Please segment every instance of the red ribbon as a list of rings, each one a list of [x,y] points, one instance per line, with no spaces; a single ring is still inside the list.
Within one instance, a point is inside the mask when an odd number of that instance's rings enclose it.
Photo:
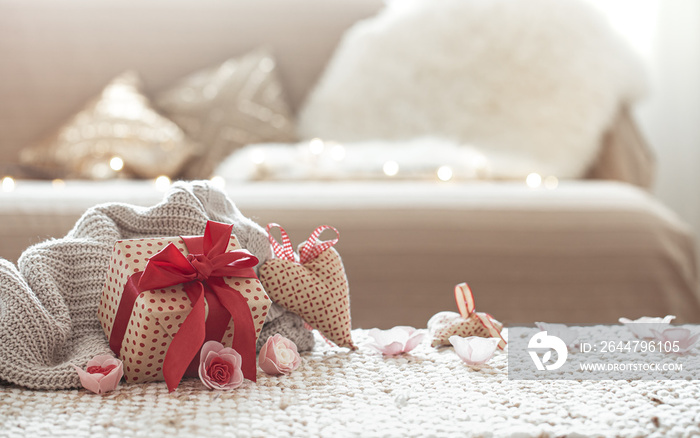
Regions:
[[[163,374],[169,391],[174,391],[197,355],[206,339],[221,340],[230,316],[235,324],[233,347],[242,356],[242,371],[245,378],[256,381],[255,326],[245,297],[224,282],[223,277],[257,278],[254,269],[259,260],[246,250],[226,251],[232,231],[232,225],[208,221],[204,236],[183,238],[190,254],[186,257],[171,243],[150,258],[144,270],[129,277],[121,299],[110,338],[110,347],[118,356],[134,303],[140,293],[148,290],[165,288],[184,283],[184,289],[193,306],[191,311],[172,340],[163,363]],[[209,319],[205,315],[205,303],[205,298],[209,306]]]
[[[278,224],[274,223],[267,224],[268,238],[271,244],[272,249],[276,257],[294,262],[297,262],[303,265],[314,259],[327,249],[335,245],[339,239],[339,232],[334,227],[327,225],[323,225],[316,228],[299,251],[299,257],[295,253],[288,235],[284,229]],[[333,230],[336,234],[336,238],[328,241],[321,241],[318,238],[323,231],[328,229]],[[273,236],[271,232],[272,228],[279,228],[282,242],[281,246]]]
[[[454,292],[455,298],[460,315],[462,318],[466,319],[475,314],[480,322],[493,338],[500,338],[498,346],[502,351],[506,344],[505,339],[501,336],[500,332],[493,323],[494,318],[489,314],[485,313],[475,312],[475,303],[472,291],[471,290],[467,283],[460,283],[455,286]]]

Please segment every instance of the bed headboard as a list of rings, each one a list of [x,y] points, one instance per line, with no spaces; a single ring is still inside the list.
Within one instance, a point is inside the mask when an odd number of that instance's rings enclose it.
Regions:
[[[83,106],[86,101],[97,94],[109,80],[125,70],[134,69],[143,76],[147,93],[164,88],[190,72],[215,64],[264,44],[271,48],[278,62],[280,77],[290,104],[296,110],[318,77],[345,29],[358,20],[375,14],[383,5],[381,0],[53,0],[0,0],[0,172],[16,163],[19,150],[49,133]]]

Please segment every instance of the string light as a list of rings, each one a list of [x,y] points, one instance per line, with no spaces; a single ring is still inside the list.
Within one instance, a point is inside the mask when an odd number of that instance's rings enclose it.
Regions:
[[[342,161],[345,157],[346,153],[345,149],[343,145],[338,143],[334,143],[331,147],[330,153],[333,160],[337,162],[338,162]]]
[[[254,165],[260,165],[264,163],[265,161],[265,154],[263,150],[259,148],[255,148],[250,151],[250,159]]]
[[[556,189],[558,186],[558,182],[559,184],[558,178],[554,176],[547,176],[544,180],[544,184],[545,188],[550,189]]]
[[[109,165],[111,169],[117,172],[122,170],[124,166],[124,162],[122,158],[115,156],[110,159]]]
[[[221,176],[217,175],[218,176],[213,176],[210,180],[211,184],[215,187],[221,190],[225,188],[226,183],[225,179]]]
[[[440,166],[437,171],[437,175],[438,179],[444,182],[451,180],[453,176],[453,170],[448,166]]]
[[[92,166],[91,171],[92,176],[96,179],[105,179],[114,176],[113,172],[110,167],[108,163],[102,162],[97,162]]]
[[[310,152],[314,155],[320,155],[323,151],[325,147],[323,140],[319,138],[313,138],[309,143],[309,148]]]
[[[1,184],[3,193],[4,192],[12,192],[15,188],[15,182],[13,178],[9,176],[5,176],[2,180],[2,184]]]
[[[542,177],[537,173],[530,173],[526,178],[526,184],[531,188],[539,188],[542,183]]]
[[[388,161],[384,163],[383,167],[383,171],[387,176],[392,177],[397,175],[399,171],[399,166],[397,162],[393,161]]]
[[[155,179],[154,183],[157,190],[163,192],[167,190],[170,186],[171,182],[170,178],[164,175],[161,175]]]

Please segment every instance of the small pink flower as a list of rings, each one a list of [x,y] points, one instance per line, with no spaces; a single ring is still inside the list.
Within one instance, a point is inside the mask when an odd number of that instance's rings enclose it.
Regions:
[[[487,338],[472,336],[464,338],[453,334],[449,339],[450,343],[454,346],[455,353],[468,365],[480,365],[489,361],[493,356],[498,346],[500,338]]]
[[[367,333],[376,341],[368,345],[385,355],[392,356],[410,352],[412,350],[421,343],[424,336],[424,332],[408,326],[397,326],[387,330],[372,329]]]
[[[96,356],[87,362],[86,371],[74,365],[73,366],[78,374],[83,387],[97,394],[103,394],[116,389],[123,375],[123,365],[122,361],[108,354]]]
[[[225,347],[220,343],[216,341],[208,341],[202,347],[200,356],[199,375],[201,380],[207,388],[218,390],[229,390],[237,388],[243,383],[244,379],[243,374],[241,369],[242,359],[239,353],[232,348]]]
[[[700,333],[694,333],[687,328],[679,327],[672,328],[668,328],[662,331],[658,331],[654,329],[650,329],[655,339],[663,343],[670,343],[670,351],[665,345],[662,350],[671,353],[678,353],[680,354],[688,352],[694,345],[700,336]]]
[[[649,338],[653,338],[654,336],[650,329],[654,329],[657,331],[661,331],[668,327],[668,326],[675,317],[672,315],[668,315],[662,318],[658,317],[641,317],[635,320],[631,320],[623,317],[619,318],[619,322],[623,324],[638,338],[642,339]]]
[[[287,374],[299,367],[301,363],[301,358],[297,350],[297,346],[290,340],[279,334],[278,333],[268,339],[260,350],[258,363],[261,369],[268,374],[273,375],[278,375]]]

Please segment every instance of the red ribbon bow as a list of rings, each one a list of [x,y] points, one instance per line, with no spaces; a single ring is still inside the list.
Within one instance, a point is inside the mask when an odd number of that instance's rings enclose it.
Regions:
[[[245,378],[256,381],[255,326],[245,297],[224,282],[223,277],[257,278],[254,269],[259,260],[246,250],[226,251],[232,231],[232,225],[208,221],[203,237],[182,237],[190,253],[186,257],[171,243],[150,258],[143,272],[136,273],[129,278],[118,310],[109,346],[118,355],[131,311],[136,298],[143,291],[165,288],[184,283],[184,288],[193,308],[170,343],[163,365],[163,374],[169,390],[173,391],[177,386],[206,339],[211,338],[220,340],[224,333],[230,314],[235,324],[233,347],[242,356],[242,371]],[[209,306],[209,321],[206,319],[204,296]],[[217,310],[222,307],[226,310],[222,312]]]

